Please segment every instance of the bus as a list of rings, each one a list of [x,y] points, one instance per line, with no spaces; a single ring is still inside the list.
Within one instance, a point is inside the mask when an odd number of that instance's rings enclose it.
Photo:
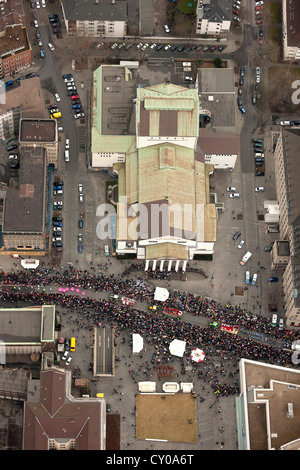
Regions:
[[[70,351],[73,352],[75,351],[75,337],[73,337],[71,338]]]
[[[252,255],[252,253],[251,252],[247,252],[243,257],[241,261],[240,262],[241,265],[243,265],[249,260]]]

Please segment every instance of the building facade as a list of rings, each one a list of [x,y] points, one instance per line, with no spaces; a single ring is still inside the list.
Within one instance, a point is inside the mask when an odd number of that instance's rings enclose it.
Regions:
[[[283,59],[287,61],[300,60],[300,4],[298,0],[282,0],[282,23],[283,45]]]
[[[283,284],[286,322],[289,327],[300,327],[300,237],[300,212],[299,208],[300,192],[299,184],[300,170],[299,158],[300,130],[293,128],[286,128],[281,131],[274,153],[276,186],[276,191],[280,209],[279,227],[280,233],[280,240],[289,243],[289,248],[285,247],[283,254],[286,256],[278,258],[277,241],[274,245],[271,254],[271,261],[275,266],[277,260],[281,259],[280,268],[284,267],[283,278]]]
[[[231,3],[226,0],[198,0],[196,12],[196,34],[206,35],[214,35],[219,36],[222,32],[226,32],[230,31],[232,11],[232,7]]]
[[[56,120],[50,119],[33,119],[23,118],[20,120],[19,135],[19,140],[20,148],[30,148],[45,149],[46,157],[46,166],[52,165],[55,168],[57,168],[58,154],[58,137],[57,124]]]
[[[122,38],[126,35],[127,29],[127,2],[118,0],[88,0],[85,2],[77,2],[77,4],[72,0],[61,0],[61,5],[64,19],[68,35],[72,36],[76,36],[102,38]]]

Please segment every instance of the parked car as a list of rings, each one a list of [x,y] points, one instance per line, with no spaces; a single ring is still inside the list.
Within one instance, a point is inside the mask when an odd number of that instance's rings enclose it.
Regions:
[[[251,282],[253,286],[255,286],[257,281],[257,274],[255,274],[257,273],[253,274],[252,281],[253,282]]]
[[[168,25],[164,25],[165,32],[168,33],[170,32]]]
[[[264,249],[265,252],[268,252],[272,250],[272,245],[268,246],[265,246]]]
[[[268,277],[268,282],[278,282],[278,277]]]
[[[233,191],[234,193],[236,191],[236,187],[228,187],[225,189],[229,192]]]
[[[240,194],[238,193],[232,193],[228,196],[231,198],[239,198],[240,196]]]
[[[78,252],[81,253],[82,253],[83,249],[83,246],[80,242],[78,245]]]
[[[54,46],[50,43],[48,43],[48,46],[51,51],[54,51]]]
[[[233,240],[237,240],[237,237],[238,239],[241,235],[241,231],[240,233],[239,231],[235,233],[232,238]]]
[[[244,246],[245,242],[244,240],[241,240],[239,244],[238,245],[239,250],[240,249]]]
[[[256,187],[255,190],[255,192],[263,192],[264,191],[264,187]]]
[[[70,353],[66,350],[63,355],[62,358],[63,361],[66,361],[67,358],[69,354]]]

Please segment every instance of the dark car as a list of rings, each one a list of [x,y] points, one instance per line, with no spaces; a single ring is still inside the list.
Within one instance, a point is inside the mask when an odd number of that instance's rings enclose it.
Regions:
[[[268,246],[265,246],[264,249],[265,252],[268,252],[272,250],[272,245]]]
[[[266,174],[263,172],[257,171],[256,173],[255,171],[255,176],[263,176]]]
[[[68,350],[66,351],[70,350],[70,340],[69,338],[65,338],[64,343],[65,350]]]
[[[62,224],[64,223],[60,222],[53,221],[52,225],[54,226],[52,227],[61,227],[64,225]]]
[[[111,410],[111,405],[110,404],[106,404],[106,413],[109,413]]]
[[[268,277],[268,282],[278,282],[278,277]]]
[[[183,52],[186,53],[191,49],[188,47],[184,47]]]
[[[52,221],[58,222],[62,222],[63,220],[63,218],[61,217],[52,217]]]
[[[176,45],[174,45],[171,49],[172,53],[173,52],[179,47]]]
[[[241,236],[241,232],[237,232],[233,235],[232,239],[234,240],[238,240],[236,239],[238,238]]]
[[[68,79],[73,78],[73,75],[71,74],[66,74],[61,77],[64,79]]]
[[[219,52],[222,52],[226,46],[219,46],[218,49]]]
[[[83,246],[80,242],[78,245],[78,252],[81,253],[82,253],[83,249]]]
[[[252,141],[254,143],[261,143],[262,144],[263,143],[263,139],[261,139],[253,138]]]
[[[18,145],[17,144],[13,144],[6,147],[7,152],[8,151],[11,151],[17,149],[18,147]]]
[[[263,34],[263,29],[259,29],[259,36],[262,37],[263,37],[264,33]]]
[[[158,51],[160,51],[163,47],[163,45],[159,45],[156,49]]]
[[[243,86],[244,82],[244,81],[243,77],[240,77],[239,81],[239,85],[242,86]]]
[[[79,218],[78,223],[79,228],[83,228],[83,221],[84,220],[80,219]]]
[[[246,68],[242,67],[240,69],[240,76],[243,77],[245,76],[245,69]]]

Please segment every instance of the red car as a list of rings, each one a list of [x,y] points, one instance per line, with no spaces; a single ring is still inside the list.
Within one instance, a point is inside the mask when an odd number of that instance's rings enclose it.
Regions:
[[[239,11],[235,10],[233,10],[233,13],[238,16],[239,15]]]
[[[259,45],[262,45],[263,43],[263,39],[261,38],[259,38]]]
[[[79,99],[79,95],[72,95],[71,98],[71,100],[75,100]]]
[[[213,51],[217,49],[217,46],[212,46],[210,50],[211,52],[215,52]]]

